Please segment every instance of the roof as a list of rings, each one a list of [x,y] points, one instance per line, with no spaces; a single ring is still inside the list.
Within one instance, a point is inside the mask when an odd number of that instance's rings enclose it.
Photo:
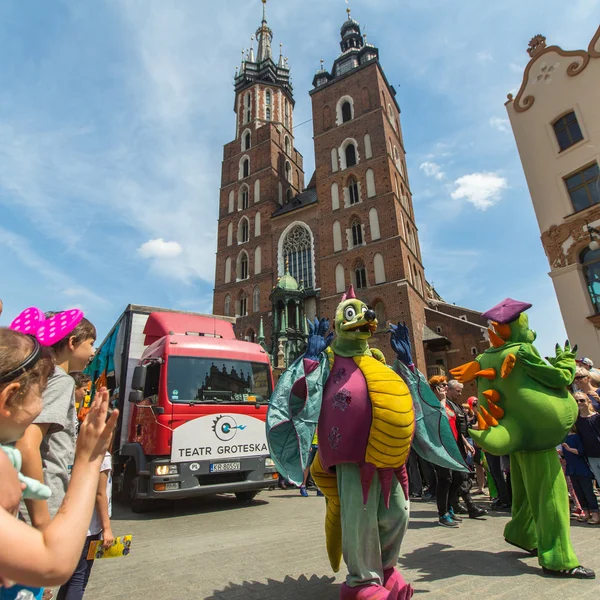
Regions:
[[[305,191],[298,195],[290,201],[284,204],[273,213],[271,217],[277,217],[307,206],[318,203],[317,192],[316,187],[312,187],[305,190]]]
[[[445,336],[440,335],[435,332],[426,325],[424,327],[422,342],[427,342],[437,340],[448,340]]]
[[[276,287],[283,290],[290,291],[298,291],[299,287],[298,283],[294,277],[290,274],[289,269],[287,269],[285,275],[278,280]]]

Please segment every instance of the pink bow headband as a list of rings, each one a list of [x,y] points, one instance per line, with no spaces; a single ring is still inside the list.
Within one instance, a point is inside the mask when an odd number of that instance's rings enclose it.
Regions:
[[[30,307],[25,310],[12,321],[9,328],[24,334],[33,336],[43,346],[51,346],[71,334],[84,317],[84,313],[78,309],[73,309],[59,313],[47,319],[42,311],[34,307]]]

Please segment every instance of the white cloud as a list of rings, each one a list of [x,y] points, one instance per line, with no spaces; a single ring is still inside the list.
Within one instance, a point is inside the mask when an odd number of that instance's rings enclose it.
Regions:
[[[508,119],[495,116],[491,118],[489,122],[491,126],[501,132],[506,133],[510,131],[510,123]]]
[[[150,240],[141,245],[138,249],[138,253],[144,258],[174,258],[180,255],[183,251],[182,246],[177,242],[171,241],[166,243],[163,238],[156,239]]]
[[[499,201],[501,197],[501,192],[508,187],[507,180],[494,173],[474,173],[463,176],[455,181],[456,188],[451,195],[452,199],[457,200],[464,199],[471,203],[479,210],[485,211]]]
[[[441,166],[433,162],[427,161],[421,164],[419,168],[429,177],[433,177],[438,180],[444,179],[445,175],[441,168]]]

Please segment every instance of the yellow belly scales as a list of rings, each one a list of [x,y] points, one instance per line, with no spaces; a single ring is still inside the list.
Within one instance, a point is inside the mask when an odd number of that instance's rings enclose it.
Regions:
[[[372,406],[372,422],[365,457],[365,461],[374,465],[378,468],[398,468],[406,463],[415,427],[412,398],[406,385],[397,373],[378,360],[369,356],[354,357],[355,362],[365,378]],[[317,455],[311,470],[314,480],[326,497],[327,504],[325,529],[328,555],[334,572],[339,571],[342,551],[341,538],[341,514],[336,475],[324,470]],[[332,352],[329,357],[331,364],[333,356]]]

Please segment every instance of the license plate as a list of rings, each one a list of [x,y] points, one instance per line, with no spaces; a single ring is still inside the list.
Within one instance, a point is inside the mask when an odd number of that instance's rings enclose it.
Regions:
[[[241,471],[241,462],[227,462],[223,463],[210,464],[210,473],[218,472],[222,472]]]

